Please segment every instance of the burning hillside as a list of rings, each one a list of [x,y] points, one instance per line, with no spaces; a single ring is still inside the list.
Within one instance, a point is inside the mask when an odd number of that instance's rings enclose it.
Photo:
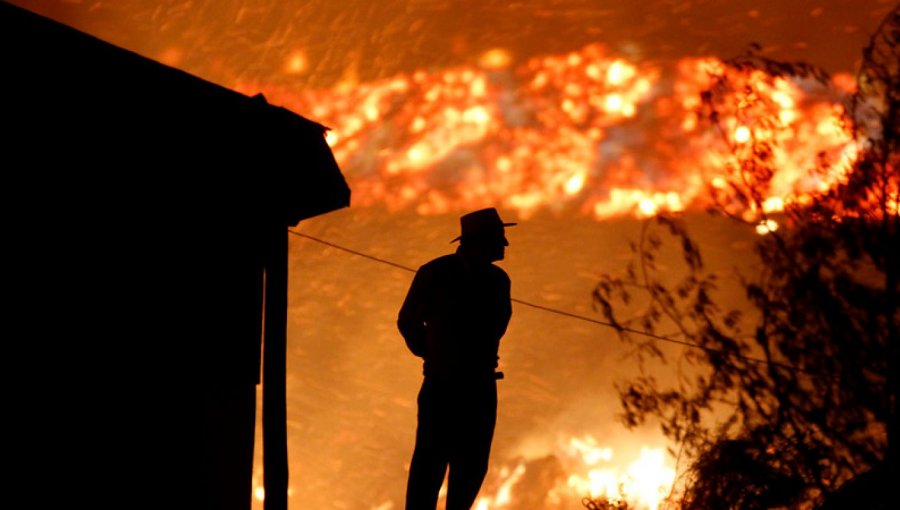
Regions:
[[[595,43],[565,55],[533,58],[520,67],[509,67],[509,56],[501,49],[484,54],[479,65],[431,73],[422,71],[376,82],[327,90],[293,91],[253,83],[239,86],[244,92],[261,91],[272,101],[311,115],[332,128],[328,139],[338,161],[352,181],[356,206],[383,204],[390,210],[410,208],[424,215],[496,205],[516,211],[524,219],[540,209],[585,214],[600,220],[622,215],[643,216],[706,206],[710,187],[724,187],[738,172],[733,153],[759,139],[773,142],[776,171],[763,195],[766,212],[779,211],[784,204],[830,188],[847,171],[857,151],[849,127],[844,122],[841,101],[852,85],[852,77],[838,74],[828,87],[811,79],[792,80],[755,71],[731,69],[716,59],[682,59],[672,68],[631,61],[611,53]],[[732,96],[721,99],[728,115],[720,120],[724,134],[703,118],[701,93],[725,75],[734,82]],[[822,162],[829,169],[825,177],[812,171]],[[757,211],[745,211],[749,220]]]

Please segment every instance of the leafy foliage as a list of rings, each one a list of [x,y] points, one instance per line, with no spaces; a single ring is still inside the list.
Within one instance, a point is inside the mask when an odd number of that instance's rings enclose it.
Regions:
[[[668,361],[653,339],[645,340],[630,333],[633,322],[652,337],[663,324],[677,329],[676,340],[697,347],[684,350],[684,360],[694,366],[690,375],[682,374],[675,385],[665,385],[645,373],[619,388],[625,424],[635,426],[654,418],[692,463],[682,498],[682,508],[771,508],[830,504],[851,488],[861,496],[873,488],[847,481],[867,479],[865,473],[880,472],[897,458],[896,379],[900,306],[898,299],[900,193],[900,8],[886,18],[866,49],[855,92],[847,100],[843,120],[855,136],[855,159],[840,173],[833,154],[819,154],[809,176],[810,182],[828,182],[828,191],[802,190],[776,214],[764,204],[775,170],[776,138],[765,134],[783,128],[768,99],[754,89],[755,80],[808,80],[827,86],[829,75],[807,64],[775,62],[761,57],[754,48],[723,66],[702,96],[704,117],[709,126],[726,134],[725,119],[737,119],[753,133],[747,143],[735,144],[729,136],[722,136],[733,156],[733,171],[725,184],[711,189],[716,212],[752,227],[775,217],[786,227],[760,237],[754,248],[765,270],[741,282],[751,309],[723,311],[715,301],[716,277],[705,272],[700,250],[679,218],[661,216],[647,222],[632,249],[636,257],[623,276],[603,276],[594,291],[593,300],[625,340],[636,345],[643,356]],[[658,263],[662,247],[673,240],[679,245],[687,276],[674,284],[665,282]],[[622,320],[620,309],[639,298],[649,303],[635,322]],[[741,330],[752,319],[752,331]]]

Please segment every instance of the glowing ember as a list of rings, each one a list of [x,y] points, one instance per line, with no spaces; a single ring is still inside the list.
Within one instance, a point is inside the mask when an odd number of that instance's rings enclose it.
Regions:
[[[512,57],[509,52],[501,48],[496,48],[483,53],[479,60],[481,66],[490,69],[500,69],[508,67],[512,61]]]
[[[756,225],[756,232],[761,235],[764,235],[776,231],[778,228],[778,223],[774,220],[768,219]]]
[[[305,72],[308,64],[306,54],[301,50],[296,50],[289,55],[284,65],[283,71],[287,74],[299,74]]]
[[[735,131],[734,138],[736,142],[742,144],[748,142],[751,138],[751,133],[750,129],[745,126],[739,126]]]

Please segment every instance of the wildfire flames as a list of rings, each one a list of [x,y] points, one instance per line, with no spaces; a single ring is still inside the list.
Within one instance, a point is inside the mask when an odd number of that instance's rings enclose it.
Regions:
[[[612,501],[627,501],[634,510],[658,510],[661,503],[671,491],[676,476],[674,468],[670,464],[664,449],[644,447],[640,450],[639,456],[631,461],[615,459],[612,447],[600,446],[592,436],[587,435],[580,437],[571,437],[558,448],[555,458],[560,459],[565,476],[559,477],[556,484],[551,486],[545,493],[543,508],[572,508],[566,503],[572,499],[579,500],[586,497],[594,499],[606,498]],[[494,495],[481,497],[476,504],[475,510],[492,510],[522,508],[522,504],[516,505],[515,490],[528,490],[533,488],[524,488],[522,480],[527,471],[527,462],[518,462],[514,469],[503,468],[500,473],[501,484]]]
[[[473,510],[503,510],[519,508],[568,509],[584,498],[605,498],[612,502],[627,501],[632,510],[660,510],[672,490],[676,475],[675,468],[663,448],[642,447],[637,457],[622,459],[614,458],[614,448],[600,445],[590,434],[561,441],[555,452],[543,460],[551,459],[552,463],[521,460],[510,466],[501,466],[496,473],[491,474]],[[259,470],[254,477],[254,499],[259,502],[265,501],[265,494],[262,484],[262,474]],[[372,510],[391,510],[395,508],[394,502],[373,506]],[[445,500],[446,481],[441,490],[439,504]],[[536,478],[545,483],[533,483]]]
[[[713,58],[682,59],[672,69],[611,55],[602,45],[592,44],[570,54],[538,57],[513,67],[510,54],[499,48],[483,55],[479,64],[434,72],[420,71],[370,83],[347,82],[329,90],[291,90],[255,83],[244,83],[235,88],[247,94],[263,93],[269,101],[304,114],[330,127],[327,140],[352,189],[355,206],[381,205],[390,210],[413,209],[420,214],[439,214],[494,205],[516,211],[522,219],[540,210],[583,214],[599,220],[623,216],[647,217],[662,212],[707,206],[711,190],[723,190],[736,178],[740,159],[759,141],[771,142],[776,172],[763,192],[762,204],[733,211],[756,223],[759,235],[777,230],[780,225],[768,215],[832,187],[845,176],[857,153],[850,127],[844,124],[840,99],[852,90],[852,78],[837,75],[829,88],[811,82],[770,76],[760,71],[738,71]],[[630,457],[587,436],[565,437],[543,460],[518,460],[491,469],[475,509],[574,508],[586,497],[625,501],[638,510],[662,509],[676,479],[674,463],[663,448],[644,447]],[[724,101],[717,129],[703,119],[701,93],[726,72],[735,92]],[[294,72],[303,65],[303,56],[293,55],[284,70]],[[388,500],[372,509],[392,510],[398,503]],[[262,487],[255,488],[256,500],[263,500]],[[811,172],[818,165],[826,174]]]
[[[537,57],[513,68],[510,55],[500,48],[484,54],[478,65],[433,72],[421,71],[372,83],[344,83],[331,90],[284,90],[257,84],[240,84],[237,89],[247,93],[262,92],[273,102],[310,116],[331,128],[327,140],[353,188],[355,205],[385,204],[391,211],[411,207],[423,215],[498,205],[526,217],[541,208],[556,212],[576,210],[600,219],[626,215],[646,216],[704,206],[711,188],[722,188],[737,175],[737,159],[757,141],[771,142],[776,172],[766,190],[762,210],[752,207],[738,212],[750,220],[760,220],[759,233],[774,231],[778,223],[759,214],[777,212],[787,203],[828,189],[845,175],[857,152],[849,127],[843,124],[839,98],[852,87],[852,77],[837,75],[828,91],[811,82],[770,76],[760,71],[735,71],[713,58],[682,59],[673,69],[611,55],[602,45],[593,44],[565,55]],[[736,93],[726,100],[720,121],[724,134],[700,118],[701,92],[709,87],[714,77],[729,71]],[[825,177],[810,171],[824,160],[827,171]],[[755,98],[768,109],[751,108]]]
[[[759,203],[726,203],[729,212],[753,224],[761,236],[779,229],[776,214],[792,203],[803,204],[845,179],[859,151],[851,126],[846,125],[841,101],[856,87],[854,77],[838,73],[826,87],[811,79],[787,79],[756,70],[737,69],[714,57],[683,58],[672,62],[638,60],[612,51],[602,44],[591,44],[565,54],[548,54],[517,62],[513,52],[499,47],[482,54],[475,64],[443,69],[421,70],[361,84],[350,73],[345,81],[330,89],[291,88],[262,81],[235,82],[238,73],[225,80],[230,88],[251,96],[262,92],[268,100],[330,127],[326,138],[352,190],[353,207],[380,206],[390,211],[413,210],[422,215],[452,213],[496,206],[526,219],[540,211],[604,220],[704,208],[717,192],[725,194],[739,178],[740,160],[753,156],[755,143],[769,143],[775,173],[761,190]],[[545,445],[520,457],[495,455],[474,510],[562,510],[582,507],[583,498],[626,501],[633,510],[665,509],[676,484],[676,463],[663,447],[567,431],[554,441],[555,428]],[[301,28],[332,44],[339,38],[321,37],[325,31],[342,31],[378,10],[339,8],[334,25],[313,26],[330,7],[329,2],[240,2],[149,3],[145,11],[110,19],[152,21],[154,42],[165,41],[154,56],[165,64],[186,67],[192,55],[207,72],[227,68],[221,54],[244,52],[254,59],[277,54],[275,72],[299,80],[320,58],[313,50],[297,49],[279,53]],[[302,492],[332,499],[352,483],[340,477],[360,466],[337,454],[366,443],[370,429],[358,427],[338,434],[314,434],[345,419],[357,426],[367,412],[380,419],[399,409],[414,417],[414,401],[386,397],[366,408],[352,406],[375,378],[303,388],[305,411],[318,410],[313,398],[340,402],[342,415],[337,420],[329,409],[288,425],[303,441],[297,459],[313,459],[299,469],[288,492],[293,506],[306,504]],[[378,334],[391,335],[386,342],[398,342],[392,324],[368,324],[384,295],[334,291],[340,276],[359,279],[358,273],[336,271],[322,278],[324,263],[308,274],[323,281],[314,290],[330,310],[315,317],[330,326],[343,321],[368,326],[364,349],[372,349]],[[402,462],[376,449],[364,459],[377,458],[382,470],[358,490],[370,510],[398,510],[403,500],[376,490],[378,485],[404,486]],[[718,123],[708,122],[701,93],[727,75],[731,91],[719,99]],[[259,448],[253,475],[253,507],[260,510],[265,497]],[[252,51],[246,49],[257,40],[246,28],[262,19],[267,10],[270,15],[258,30],[272,35]],[[113,3],[85,2],[85,15],[111,16]],[[354,359],[332,344],[322,359]],[[351,337],[350,328],[331,328],[321,337]],[[331,508],[364,508],[348,495]],[[398,31],[404,45],[422,23],[416,19],[407,31]],[[523,342],[537,342],[537,328],[523,328]],[[294,361],[309,363],[307,347],[297,347]],[[345,311],[354,298],[365,311],[354,316]],[[223,39],[230,44],[213,54],[202,52]],[[506,15],[513,8],[505,2],[489,2]],[[293,21],[270,30],[279,14]],[[383,432],[378,440],[395,446],[395,437]],[[329,366],[328,378],[349,373]],[[665,15],[671,7],[658,2],[655,9]],[[549,2],[553,9],[564,10],[563,2]],[[315,330],[310,320],[297,331]],[[810,17],[819,17],[824,9],[817,5]],[[172,36],[184,28],[183,40]],[[411,434],[402,437],[411,448]]]

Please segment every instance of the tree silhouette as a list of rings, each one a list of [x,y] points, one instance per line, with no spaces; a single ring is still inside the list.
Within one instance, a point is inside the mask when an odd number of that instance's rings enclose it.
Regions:
[[[623,276],[603,275],[594,292],[594,301],[624,340],[637,346],[642,356],[670,362],[654,341],[629,333],[631,322],[622,321],[623,309],[640,299],[647,303],[637,320],[642,330],[652,334],[674,326],[678,340],[699,346],[681,355],[693,368],[670,385],[645,372],[618,387],[626,425],[635,426],[654,418],[690,461],[680,498],[684,509],[805,507],[840,508],[887,508],[886,474],[898,472],[897,371],[900,307],[898,301],[900,198],[900,7],[892,10],[864,50],[855,90],[847,98],[842,116],[853,137],[852,153],[820,153],[802,188],[775,213],[765,202],[777,169],[778,130],[787,129],[770,97],[759,90],[779,78],[821,84],[825,94],[830,76],[808,64],[779,62],[763,58],[755,47],[715,71],[709,89],[702,94],[702,117],[711,128],[720,130],[733,158],[732,172],[710,188],[714,212],[769,231],[754,243],[763,271],[740,281],[750,306],[742,311],[722,309],[715,300],[716,275],[705,272],[700,250],[678,216],[661,216],[647,221],[633,249],[636,258]],[[673,285],[663,278],[658,263],[667,240],[679,243],[687,275]],[[730,133],[736,124],[747,126],[747,138],[737,144]],[[783,227],[774,232],[774,220]]]

